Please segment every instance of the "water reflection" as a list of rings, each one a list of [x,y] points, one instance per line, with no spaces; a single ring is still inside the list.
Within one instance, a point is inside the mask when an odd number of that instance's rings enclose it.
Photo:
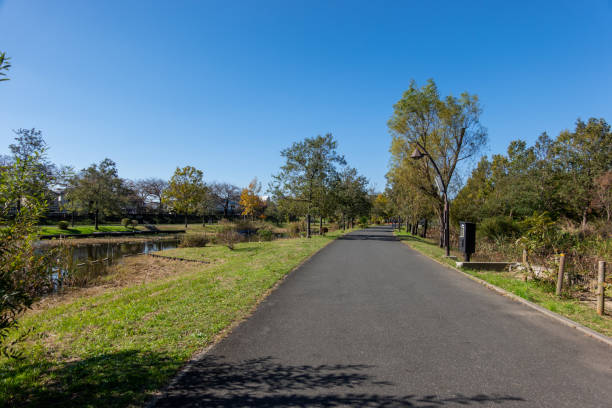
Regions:
[[[97,244],[89,244],[69,247],[64,250],[68,252],[63,258],[67,260],[61,269],[52,271],[52,277],[56,291],[64,287],[83,287],[107,273],[110,266],[119,262],[126,256],[145,254],[163,250],[177,248],[179,241],[175,238],[165,240],[126,242],[115,242],[109,241]]]

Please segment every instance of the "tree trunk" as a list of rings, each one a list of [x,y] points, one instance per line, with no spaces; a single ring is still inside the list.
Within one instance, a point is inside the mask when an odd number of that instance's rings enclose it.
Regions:
[[[96,209],[95,212],[95,230],[99,230],[99,209]]]
[[[324,218],[320,217],[319,230],[319,235],[323,235],[323,219]]]
[[[439,247],[442,248],[444,247],[444,211],[442,210],[439,215]]]
[[[450,256],[450,218],[449,220],[450,214],[450,203],[448,202],[448,198],[445,193],[444,215],[445,222],[444,227],[444,242],[446,250],[446,257]]]
[[[342,214],[342,226],[344,232],[346,229],[346,222],[344,214]]]
[[[586,228],[587,222],[587,214],[588,208],[585,208],[583,211],[582,217],[581,228],[584,230]]]
[[[188,218],[186,213],[184,216],[185,229],[189,228],[188,227]]]
[[[72,211],[71,216],[71,227],[74,227],[75,217],[74,211]]]
[[[307,214],[307,238],[311,238],[311,221],[310,214]]]

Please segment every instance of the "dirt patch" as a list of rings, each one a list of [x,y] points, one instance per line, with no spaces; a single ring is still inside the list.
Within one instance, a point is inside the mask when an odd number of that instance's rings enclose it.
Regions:
[[[60,293],[47,296],[35,304],[31,310],[35,313],[61,304],[70,303],[80,298],[99,295],[118,288],[142,284],[162,279],[166,279],[208,268],[207,264],[188,262],[140,255],[124,258],[122,264],[112,265],[109,273],[87,287],[81,288],[69,288]]]

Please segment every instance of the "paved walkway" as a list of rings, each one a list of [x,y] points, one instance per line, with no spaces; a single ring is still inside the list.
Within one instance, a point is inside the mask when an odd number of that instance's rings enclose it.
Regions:
[[[255,314],[209,352],[157,403],[157,407],[195,406],[216,407],[455,407],[612,407],[612,348],[567,327],[435,263],[394,239],[389,228],[379,227],[350,234],[329,245],[293,274],[261,304]]]

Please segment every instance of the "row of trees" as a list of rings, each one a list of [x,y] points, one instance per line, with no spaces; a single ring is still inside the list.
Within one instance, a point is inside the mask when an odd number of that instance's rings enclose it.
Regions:
[[[355,218],[370,215],[371,202],[367,179],[359,174],[356,169],[347,166],[344,156],[337,152],[337,142],[330,133],[294,143],[290,147],[283,150],[280,155],[285,159],[285,163],[274,177],[270,187],[270,191],[281,212],[305,216],[307,237],[311,236],[311,221],[313,216],[319,216],[321,232],[324,218],[339,218],[344,226],[348,222],[352,224]]]
[[[483,157],[454,201],[455,218],[477,222],[496,216],[503,216],[520,220],[537,212],[548,212],[553,219],[568,219],[586,229],[588,221],[600,219],[610,221],[612,206],[612,133],[609,124],[603,119],[590,118],[586,121],[577,120],[574,131],[565,130],[553,139],[544,132],[531,147],[523,140],[511,141],[505,154],[493,155],[491,159]]]
[[[456,222],[461,220],[487,224],[498,221],[499,227],[512,229],[512,223],[543,213],[552,220],[565,220],[585,230],[590,221],[604,220],[609,227],[612,209],[612,133],[609,124],[603,119],[591,118],[586,121],[578,119],[574,129],[563,131],[554,139],[543,133],[531,147],[523,140],[511,141],[506,153],[482,157],[464,185],[456,170],[466,167],[480,152],[487,140],[487,132],[479,123],[481,111],[477,96],[464,93],[458,98],[450,96],[440,98],[436,84],[431,80],[421,89],[413,82],[394,107],[394,112],[388,124],[392,136],[390,169],[387,175],[387,190],[374,200],[373,215],[380,217],[400,216],[409,224],[414,225],[421,219],[438,217],[440,226],[444,226],[448,217],[446,209],[452,204],[451,218]],[[440,227],[440,245],[448,245],[448,236]]]
[[[149,178],[137,180],[124,179],[119,176],[116,163],[108,158],[79,171],[69,166],[58,166],[50,162],[47,155],[48,147],[42,136],[41,131],[34,129],[15,129],[15,142],[9,146],[12,155],[0,157],[0,168],[9,169],[16,163],[20,163],[22,173],[26,164],[32,168],[26,173],[31,175],[10,207],[16,212],[27,197],[35,194],[40,196],[48,205],[60,197],[59,208],[73,215],[77,213],[86,213],[92,215],[97,230],[101,218],[108,215],[125,213],[128,208],[136,212],[171,212],[184,215],[204,215],[216,208],[222,208],[224,218],[230,216],[234,206],[240,205],[247,209],[244,215],[255,216],[265,209],[265,204],[258,195],[260,191],[254,191],[257,182],[242,190],[238,187],[229,183],[217,182],[205,183],[202,171],[190,166],[177,169],[169,181],[158,178]],[[243,203],[240,196],[249,191],[250,198]]]

